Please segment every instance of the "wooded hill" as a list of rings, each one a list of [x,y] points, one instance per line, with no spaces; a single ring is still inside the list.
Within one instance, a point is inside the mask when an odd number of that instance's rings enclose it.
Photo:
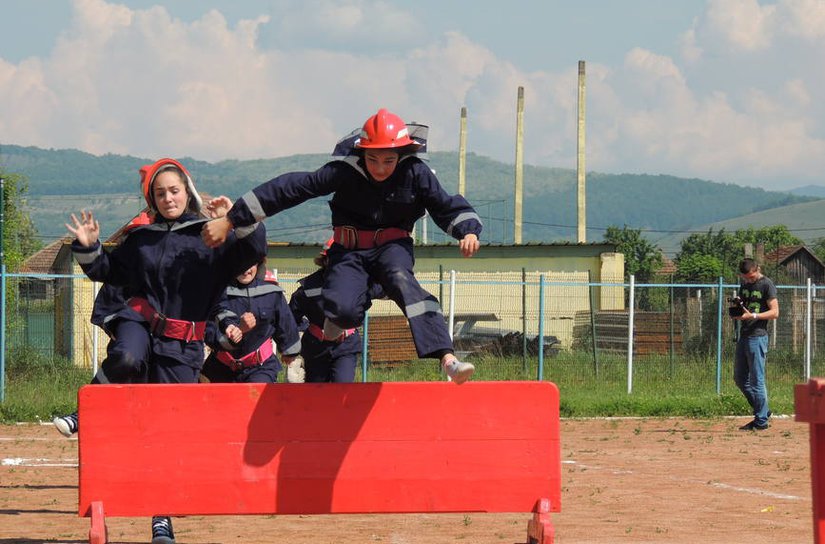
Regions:
[[[708,225],[757,212],[818,200],[815,198],[709,181],[662,175],[611,174],[590,172],[587,177],[588,241],[600,242],[605,228],[612,225],[655,231],[652,238],[662,238],[662,231],[694,231]],[[5,145],[0,150],[0,165],[6,173],[23,174],[28,180],[27,204],[39,234],[47,241],[63,235],[68,215],[81,209],[92,209],[100,221],[104,237],[115,230],[141,209],[143,202],[138,185],[138,168],[153,159],[109,154],[97,156],[75,150],[49,150],[32,147]],[[524,166],[524,242],[574,242],[576,235],[576,172],[572,169]],[[284,172],[316,169],[329,159],[329,155],[314,154],[244,161],[230,160],[212,163],[185,157],[179,159],[191,170],[199,191],[214,195],[225,194],[235,199],[258,184]],[[467,155],[467,198],[474,204],[485,223],[484,242],[512,243],[514,166],[471,153]],[[322,242],[329,223],[329,210],[325,198],[318,198],[267,220],[268,238],[275,241]],[[429,163],[448,192],[458,192],[458,154],[454,152],[431,152]],[[427,239],[431,242],[447,241],[446,236],[430,222]]]

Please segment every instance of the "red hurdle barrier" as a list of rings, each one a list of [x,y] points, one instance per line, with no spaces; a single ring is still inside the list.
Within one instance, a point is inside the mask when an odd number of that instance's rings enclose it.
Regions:
[[[799,384],[795,386],[795,420],[801,422],[808,422],[810,429],[810,456],[814,533],[814,544],[825,544],[825,378],[811,378],[807,384]]]
[[[534,512],[528,524],[528,544],[552,544],[555,536],[549,513],[561,510],[561,466],[559,432],[559,399],[557,386],[548,382],[473,382],[458,386],[444,382],[342,384],[266,384],[86,385],[79,391],[79,516],[91,517],[90,544],[106,543],[106,516],[276,514],[417,513],[456,512]]]

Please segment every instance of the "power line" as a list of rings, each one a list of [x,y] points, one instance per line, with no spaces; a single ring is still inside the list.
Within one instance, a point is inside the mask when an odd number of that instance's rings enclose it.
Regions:
[[[279,233],[283,235],[289,235],[304,232],[315,232],[331,228],[331,223],[318,223],[314,224],[294,225],[273,228],[267,227],[267,233]],[[681,230],[642,228],[634,229],[642,233],[671,234],[705,234],[711,230],[718,232],[727,229],[721,228],[717,230],[712,227],[708,229],[696,230],[691,229]],[[576,225],[528,221],[524,221],[524,224],[541,227],[572,230],[577,229]],[[822,231],[825,236],[825,226],[790,229],[786,229],[791,233],[798,232],[811,232]],[[56,235],[38,234],[33,237],[42,240],[48,240],[52,241],[63,238],[65,234]],[[511,218],[493,217],[487,216],[485,220],[493,222],[509,224],[512,220]],[[587,226],[587,231],[597,231],[606,232],[609,227],[599,226]],[[432,232],[430,236],[437,236],[441,233],[437,230]],[[494,201],[487,202],[501,202],[500,200]],[[624,225],[632,228],[632,226]]]

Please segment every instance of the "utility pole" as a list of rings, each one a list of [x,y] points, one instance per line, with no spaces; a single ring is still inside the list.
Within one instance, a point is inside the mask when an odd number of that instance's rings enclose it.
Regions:
[[[523,191],[523,134],[524,100],[524,87],[518,86],[517,113],[516,142],[515,173],[514,210],[514,244],[518,245],[522,244],[522,227],[523,219],[522,215]]]
[[[581,60],[578,63],[578,112],[577,137],[577,243],[586,243],[586,179],[585,156],[585,61]]]
[[[458,193],[466,197],[466,156],[467,134],[467,108],[462,106],[461,110],[459,148],[459,166],[458,189]]]

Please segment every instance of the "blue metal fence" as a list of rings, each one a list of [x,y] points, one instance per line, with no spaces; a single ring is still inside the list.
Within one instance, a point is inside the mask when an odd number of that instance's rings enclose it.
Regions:
[[[595,387],[614,387],[621,379],[628,395],[638,388],[673,388],[684,379],[684,389],[712,387],[718,395],[732,387],[731,367],[734,326],[727,316],[725,292],[739,286],[720,281],[706,284],[638,283],[631,277],[628,283],[591,282],[562,279],[555,273],[473,274],[452,272],[448,279],[422,274],[419,278],[424,287],[440,297],[447,321],[467,357],[477,358],[491,379],[550,379],[561,384],[591,384]],[[94,371],[104,344],[98,340],[99,332],[88,323],[96,290],[85,276],[53,274],[12,274],[1,268],[0,277],[3,310],[0,331],[0,401],[5,397],[6,359],[18,347],[34,348],[44,356],[65,357]],[[809,282],[805,285],[779,285],[781,318],[771,324],[770,372],[781,373],[786,382],[805,381],[815,372],[825,370],[825,335],[816,334],[825,322],[825,301],[816,297],[816,286]],[[364,348],[361,363],[361,379],[367,381],[374,359],[370,351],[370,320],[401,313],[391,302],[376,303],[363,326]],[[303,271],[279,276],[289,297]]]

